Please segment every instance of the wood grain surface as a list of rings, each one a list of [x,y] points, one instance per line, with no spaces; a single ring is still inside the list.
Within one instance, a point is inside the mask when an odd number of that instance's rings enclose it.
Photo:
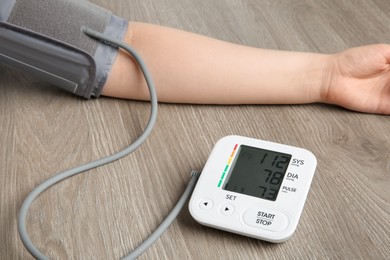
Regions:
[[[223,136],[234,134],[289,144],[309,149],[317,156],[318,166],[298,228],[291,239],[281,244],[273,244],[205,227],[194,222],[186,207],[167,231],[140,259],[390,259],[390,121],[388,116],[371,115],[353,112],[336,107],[318,104],[289,106],[213,106],[160,104],[157,124],[147,142],[134,153],[119,161],[64,181],[47,191],[34,202],[29,212],[27,226],[32,240],[45,254],[54,259],[118,259],[128,253],[152,232],[170,211],[184,190],[192,169],[202,169],[215,142]],[[17,234],[16,221],[20,205],[29,192],[41,182],[60,171],[120,150],[133,141],[143,129],[151,108],[147,102],[129,101],[106,98],[85,101],[1,65],[0,72],[0,259],[30,259]],[[328,0],[214,0],[210,1],[194,0],[92,0],[96,3],[130,20],[148,22],[195,32],[231,42],[264,48],[287,50],[331,53],[355,46],[390,41],[390,2],[386,0],[356,0],[350,1]]]

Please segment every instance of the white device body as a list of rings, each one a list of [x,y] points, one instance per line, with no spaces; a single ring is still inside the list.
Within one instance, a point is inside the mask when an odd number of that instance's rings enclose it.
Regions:
[[[284,242],[292,236],[298,224],[317,164],[316,157],[309,151],[301,148],[239,136],[228,136],[219,140],[215,146],[200,176],[189,203],[189,211],[193,218],[198,222],[207,226],[275,243]],[[267,199],[224,189],[228,179],[232,177],[233,171],[236,176],[236,182],[241,182],[239,174],[233,169],[238,166],[245,170],[245,163],[256,165],[253,160],[260,164],[260,158],[266,158],[270,160],[265,167],[274,167],[272,170],[265,170],[269,176],[273,171],[276,177],[270,181],[280,186],[276,194],[277,188],[258,186],[251,181],[244,186],[254,186],[253,190],[263,195],[267,188],[272,191],[267,195]],[[243,152],[237,160],[241,147]],[[276,165],[277,159],[279,160],[279,171]],[[264,174],[257,171],[254,175]],[[283,170],[283,179],[279,179]],[[247,188],[241,187],[242,192]],[[233,186],[238,189],[239,184]]]

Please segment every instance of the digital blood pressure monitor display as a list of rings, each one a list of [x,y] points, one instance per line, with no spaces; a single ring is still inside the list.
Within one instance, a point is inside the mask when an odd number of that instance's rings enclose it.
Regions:
[[[192,195],[189,205],[190,212],[196,221],[205,225],[275,243],[282,242],[290,238],[296,228],[314,175],[317,162],[315,157],[310,151],[296,147],[239,136],[228,136],[217,142],[202,172]]]
[[[225,190],[232,191],[253,196],[264,199],[275,201],[280,189],[281,184],[285,175],[287,167],[291,159],[291,155],[243,145],[241,145],[235,160],[231,167],[230,173],[223,188]]]

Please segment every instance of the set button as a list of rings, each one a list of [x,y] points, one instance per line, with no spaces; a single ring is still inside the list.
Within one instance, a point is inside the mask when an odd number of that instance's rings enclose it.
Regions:
[[[234,209],[233,205],[229,204],[225,204],[220,208],[220,212],[224,215],[228,216],[233,214],[234,213]]]

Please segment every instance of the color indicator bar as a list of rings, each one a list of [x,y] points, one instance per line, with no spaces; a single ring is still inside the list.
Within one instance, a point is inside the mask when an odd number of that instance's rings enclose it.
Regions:
[[[218,188],[220,188],[222,184],[223,180],[225,177],[226,173],[227,173],[230,166],[233,160],[235,154],[237,150],[238,145],[237,143],[234,147],[234,148],[229,158],[226,166],[225,167],[219,182],[218,184]]]

